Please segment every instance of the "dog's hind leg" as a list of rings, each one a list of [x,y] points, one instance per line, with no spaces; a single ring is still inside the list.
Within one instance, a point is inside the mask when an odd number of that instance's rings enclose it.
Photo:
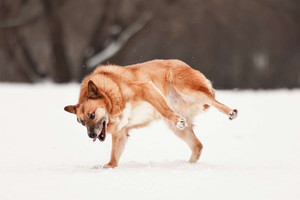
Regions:
[[[229,118],[231,120],[237,117],[237,109],[232,109],[223,104],[219,102],[215,99],[215,92],[211,84],[202,73],[186,65],[181,65],[175,67],[171,69],[167,77],[169,82],[176,90],[176,91],[185,96],[194,98],[199,100],[199,102],[203,103],[206,109],[209,105],[214,107],[221,112],[227,115]]]
[[[105,168],[113,168],[118,166],[118,163],[122,153],[125,147],[126,141],[127,143],[128,134],[126,130],[125,130],[112,134],[112,144],[111,157],[109,163],[103,166]]]
[[[221,103],[214,99],[215,98],[208,97],[206,100],[208,105],[215,107],[216,109],[225,114],[228,115],[229,119],[232,120],[237,117],[237,113],[238,113],[237,109],[232,109]]]
[[[170,128],[174,133],[174,134],[187,143],[190,148],[192,152],[189,162],[194,163],[198,160],[201,154],[203,147],[202,143],[199,141],[195,134],[194,134],[192,125],[191,125],[183,130],[181,130],[177,129],[174,125],[169,122],[167,122],[167,123]]]

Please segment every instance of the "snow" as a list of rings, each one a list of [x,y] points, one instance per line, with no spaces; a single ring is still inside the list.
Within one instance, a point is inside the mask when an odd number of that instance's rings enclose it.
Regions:
[[[105,142],[93,142],[87,135],[85,128],[77,123],[75,116],[63,111],[64,106],[76,103],[79,92],[79,84],[58,85],[48,84],[26,85],[1,83],[0,88],[1,93],[0,116],[0,199],[6,200],[15,199],[41,199],[45,200],[61,199],[65,200],[88,199],[211,199],[290,199],[300,199],[300,125],[299,121],[300,101],[300,90],[254,91],[217,91],[217,99],[223,103],[239,110],[239,117],[231,122],[226,116],[214,109],[210,109],[195,120],[196,127],[195,131],[204,146],[201,158],[196,164],[188,164],[190,152],[186,144],[176,137],[161,121],[155,122],[145,128],[132,131],[118,168],[112,169],[103,169],[99,167],[109,161],[111,136],[108,136]]]

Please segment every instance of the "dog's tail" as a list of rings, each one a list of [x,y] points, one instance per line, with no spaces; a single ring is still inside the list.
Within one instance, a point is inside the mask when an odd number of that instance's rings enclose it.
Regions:
[[[183,62],[181,61],[177,61],[175,66],[171,67],[167,72],[165,78],[167,83],[168,83],[175,86],[180,91],[184,88],[191,88],[198,91],[210,96],[214,97],[215,95],[215,91],[212,86],[211,82],[200,72],[197,70],[192,69],[192,68]]]

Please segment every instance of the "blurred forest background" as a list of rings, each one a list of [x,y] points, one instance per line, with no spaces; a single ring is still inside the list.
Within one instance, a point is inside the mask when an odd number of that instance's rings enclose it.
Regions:
[[[48,80],[58,83],[63,83],[74,81],[79,81],[98,64],[107,64],[128,65],[155,59],[179,59],[204,73],[213,83],[216,88],[291,88],[300,87],[300,0],[294,0],[151,0],[147,1],[143,0],[0,0],[0,82],[22,82],[33,83]]]

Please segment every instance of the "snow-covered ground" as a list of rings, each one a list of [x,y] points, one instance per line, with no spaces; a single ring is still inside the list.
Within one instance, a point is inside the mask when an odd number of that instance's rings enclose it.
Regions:
[[[45,200],[61,199],[65,200],[88,199],[221,199],[264,199],[300,199],[300,90],[256,91],[217,91],[217,99],[231,107],[239,109],[239,117],[233,121],[229,121],[226,116],[213,109],[196,118],[196,134],[203,144],[204,148],[199,162],[191,165],[187,161],[191,153],[186,144],[172,134],[162,122],[156,122],[145,128],[133,130],[118,168],[112,169],[95,168],[108,162],[110,154],[111,139],[110,135],[103,144],[98,141],[94,143],[87,135],[84,127],[77,123],[75,116],[63,111],[63,106],[76,103],[80,85],[75,84],[65,85],[42,84],[33,86],[25,85],[18,85],[0,84],[0,200],[21,199],[41,199]]]

